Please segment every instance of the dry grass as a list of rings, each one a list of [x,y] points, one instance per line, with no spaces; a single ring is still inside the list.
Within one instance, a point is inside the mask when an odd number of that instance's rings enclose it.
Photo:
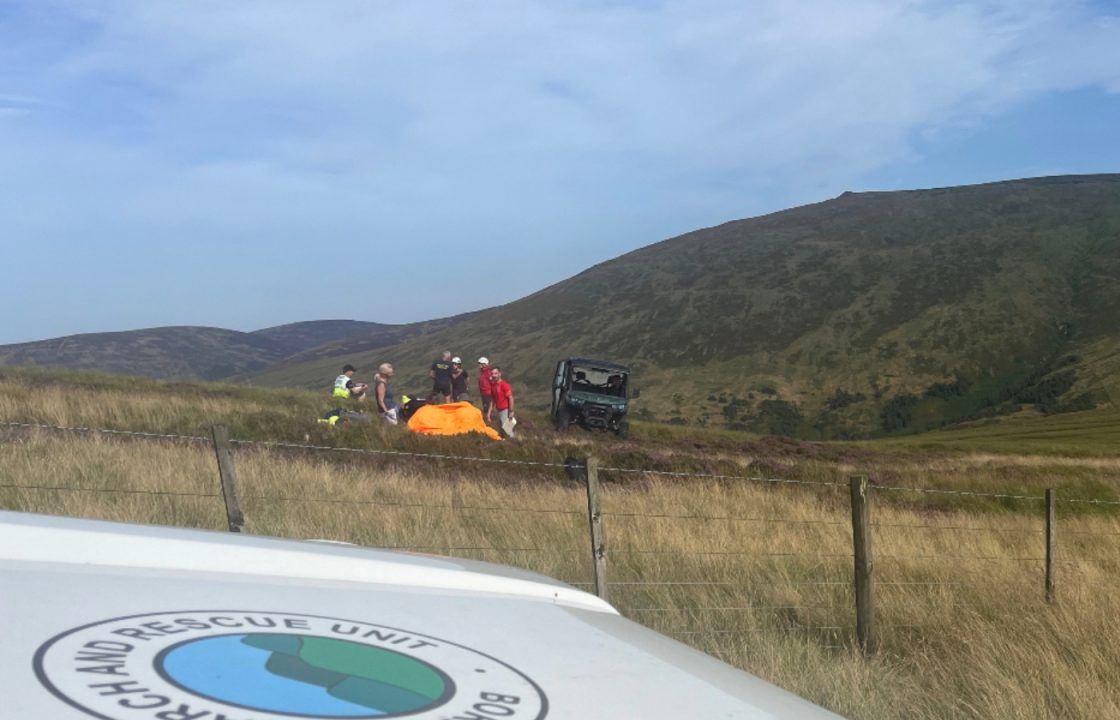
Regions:
[[[866,661],[853,650],[850,514],[845,486],[781,486],[745,481],[656,480],[644,474],[604,475],[604,506],[611,600],[629,616],[853,718],[1039,718],[1120,717],[1120,604],[1115,580],[1120,564],[1120,515],[1112,506],[1060,505],[1058,604],[1043,602],[1042,507],[1036,502],[873,490],[874,550],[883,652]],[[557,435],[525,416],[526,440],[513,444],[461,438],[422,438],[376,425],[329,433],[312,421],[330,402],[313,393],[254,390],[220,385],[183,385],[91,375],[71,376],[2,369],[0,373],[0,420],[205,435],[211,422],[224,422],[238,438],[263,438],[555,462],[568,455],[597,454],[606,465],[835,481],[861,471],[883,486],[932,487],[1038,495],[1044,487],[1058,487],[1059,497],[1119,498],[1116,458],[1002,453],[984,449],[957,451],[810,443],[637,425],[631,443],[585,434]],[[371,546],[411,548],[521,566],[585,586],[591,579],[583,490],[552,469],[329,453],[293,453],[241,448],[235,454],[249,531],[265,535],[343,540]],[[225,525],[212,450],[206,445],[0,427],[0,508],[221,530]],[[33,485],[63,489],[16,489],[3,485]]]
[[[604,505],[612,601],[632,617],[852,718],[1049,718],[1120,717],[1120,617],[1114,579],[1120,557],[1120,521],[1103,514],[1061,517],[1060,603],[1051,607],[1043,602],[1041,509],[992,512],[879,503],[874,507],[876,572],[884,652],[868,662],[853,651],[849,512],[845,487],[775,487],[750,483],[640,481],[605,486]],[[236,455],[249,531],[271,535],[344,540],[365,545],[415,548],[517,565],[581,584],[590,581],[583,492],[577,483],[514,469],[404,467],[378,459],[341,462],[328,456],[239,450]],[[208,446],[25,431],[9,434],[0,446],[0,484],[199,494],[177,496],[0,488],[0,506],[19,510],[216,529],[225,527],[212,453]],[[61,423],[67,400],[43,398],[54,404]]]

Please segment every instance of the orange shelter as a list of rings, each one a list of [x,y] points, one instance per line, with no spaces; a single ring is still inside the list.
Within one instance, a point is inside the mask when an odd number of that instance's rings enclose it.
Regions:
[[[480,410],[466,401],[439,405],[430,404],[419,408],[408,421],[407,425],[411,431],[432,435],[456,435],[474,432],[482,433],[494,440],[501,440],[500,434],[493,428],[486,425]]]

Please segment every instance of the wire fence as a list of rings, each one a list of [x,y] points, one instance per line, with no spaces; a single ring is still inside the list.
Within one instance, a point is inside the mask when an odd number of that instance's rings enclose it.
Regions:
[[[0,427],[35,433],[74,433],[190,447],[216,453],[219,471],[207,490],[57,484],[0,475],[3,505],[36,508],[28,496],[65,494],[199,501],[221,516],[228,529],[290,535],[294,527],[327,527],[332,513],[358,514],[377,528],[351,539],[384,549],[459,555],[515,565],[547,574],[610,599],[622,613],[671,636],[704,647],[713,642],[774,632],[828,649],[874,651],[897,636],[939,627],[979,588],[1000,589],[1011,602],[1056,602],[1059,572],[1072,597],[1079,595],[1089,575],[1085,558],[1056,554],[1058,506],[1119,506],[1120,501],[1100,499],[868,483],[867,479],[821,480],[602,466],[593,458],[556,462],[229,438],[216,430],[209,436],[0,421]],[[456,483],[417,489],[415,499],[368,488],[369,496],[325,493],[265,482],[254,470],[255,463],[286,451],[485,464],[514,471],[562,474],[579,482],[555,484],[557,492],[539,491],[539,502],[524,502],[534,494],[521,492],[517,500],[462,496]],[[604,480],[637,477],[693,480],[813,491],[814,503],[791,514],[788,495],[754,498],[755,506],[693,507],[678,494],[664,499]],[[869,498],[880,493],[928,498],[951,497],[961,501],[987,500],[1022,504],[1023,510],[1010,523],[938,521],[940,515],[915,511],[901,521],[897,513],[880,522],[868,510]],[[1101,529],[1062,528],[1073,551],[1092,539],[1120,537],[1120,524]],[[900,617],[894,606],[926,609],[933,619]],[[856,519],[860,511],[868,513],[865,527]]]

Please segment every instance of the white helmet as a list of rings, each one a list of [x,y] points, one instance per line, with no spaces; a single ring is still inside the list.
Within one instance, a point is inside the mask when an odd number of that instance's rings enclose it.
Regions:
[[[462,362],[461,358],[457,356],[456,356],[452,358],[451,362],[454,364],[461,364]]]
[[[478,359],[478,363],[484,365],[488,365],[489,363],[489,359],[485,357],[481,357]]]

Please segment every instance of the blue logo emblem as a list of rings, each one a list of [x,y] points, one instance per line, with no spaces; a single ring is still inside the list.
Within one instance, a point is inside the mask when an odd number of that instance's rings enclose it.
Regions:
[[[441,704],[454,692],[454,683],[438,667],[389,649],[344,640],[304,635],[254,633],[200,638],[172,646],[156,657],[156,668],[168,681],[191,693],[252,710],[287,713],[326,718],[370,718],[415,713]]]
[[[465,717],[541,720],[547,715],[548,701],[539,687],[520,671],[489,655],[453,642],[385,625],[303,614],[241,611],[196,611],[156,613],[106,620],[65,631],[41,645],[33,661],[37,677],[50,692],[73,707],[101,720],[162,720],[170,717],[249,718],[256,720],[335,720],[406,717],[413,720]]]

